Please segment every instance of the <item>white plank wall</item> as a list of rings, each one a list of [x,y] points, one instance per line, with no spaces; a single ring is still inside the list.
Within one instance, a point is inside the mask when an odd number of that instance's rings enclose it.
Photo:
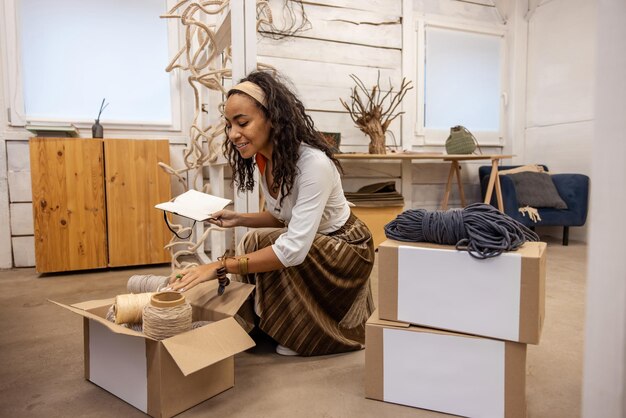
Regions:
[[[8,184],[7,167],[6,142],[3,138],[0,142],[0,269],[9,268],[13,266],[13,263],[11,247],[11,234],[9,216],[10,218]],[[0,103],[2,103],[2,98],[0,98]]]
[[[7,163],[7,173],[9,197],[9,209],[13,263],[15,267],[31,267],[35,265],[32,208],[32,198],[28,141],[6,141]]]
[[[355,127],[350,117],[339,101],[340,97],[348,101],[353,82],[349,74],[355,74],[368,86],[374,85],[380,69],[381,87],[388,88],[390,81],[397,91],[401,81],[401,0],[380,2],[357,2],[351,1],[305,2],[305,12],[310,22],[310,28],[293,36],[277,40],[259,35],[258,52],[258,61],[273,66],[293,82],[295,88],[317,126],[322,131],[341,132],[342,151],[367,151],[368,138]],[[282,1],[276,0],[270,2],[277,27],[282,27]],[[401,127],[399,118],[390,126],[399,144]],[[388,144],[394,143],[388,137]]]
[[[21,202],[32,202],[30,167],[28,145],[28,141],[7,141],[8,178],[9,194],[9,200],[11,204]]]
[[[13,257],[14,267],[35,267],[35,251],[34,236],[14,236],[12,239]]]
[[[31,201],[26,203],[11,203],[10,206],[11,223],[10,221],[12,236],[21,236],[32,235],[34,234],[33,217],[32,205]]]

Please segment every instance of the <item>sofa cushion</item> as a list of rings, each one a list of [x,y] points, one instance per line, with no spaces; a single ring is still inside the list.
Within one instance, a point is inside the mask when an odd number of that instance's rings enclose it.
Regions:
[[[513,181],[518,202],[520,207],[527,206],[538,208],[546,208],[567,209],[567,205],[563,200],[559,194],[550,175],[546,173],[533,172],[528,171],[506,175]]]

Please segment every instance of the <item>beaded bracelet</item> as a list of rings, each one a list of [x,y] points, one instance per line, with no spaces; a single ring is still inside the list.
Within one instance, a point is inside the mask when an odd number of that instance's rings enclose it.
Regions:
[[[226,276],[227,272],[226,265],[226,261],[227,257],[223,256],[222,257],[218,257],[218,261],[221,261],[222,264],[223,265],[216,270],[218,283],[219,283],[218,292],[217,292],[219,296],[223,295],[226,286],[230,285],[230,279]]]

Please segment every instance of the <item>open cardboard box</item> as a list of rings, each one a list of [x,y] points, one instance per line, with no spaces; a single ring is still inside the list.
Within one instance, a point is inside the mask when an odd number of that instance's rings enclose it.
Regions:
[[[392,321],[401,321],[423,326],[531,344],[539,343],[544,318],[545,304],[546,242],[527,242],[516,251],[507,252],[497,257],[481,260],[473,258],[466,251],[457,251],[455,247],[428,243],[413,243],[388,240],[379,245],[379,306],[380,318]]]
[[[367,398],[462,416],[475,417],[485,417],[522,418],[526,416],[525,386],[526,344],[485,338],[425,328],[403,323],[381,320],[376,310],[366,324],[365,371],[365,393]]]
[[[233,281],[222,296],[217,296],[217,280],[199,285],[183,294],[192,306],[193,320],[216,321],[202,327],[159,341],[150,338],[143,334],[106,320],[105,315],[115,299],[97,300],[68,305],[52,301],[58,305],[84,317],[84,348],[85,378],[153,417],[171,417],[234,386],[234,355],[255,346],[254,342],[233,317],[252,291],[254,286]]]

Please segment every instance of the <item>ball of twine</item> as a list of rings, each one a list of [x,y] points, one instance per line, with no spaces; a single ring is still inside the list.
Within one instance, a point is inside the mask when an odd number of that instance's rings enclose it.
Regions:
[[[165,288],[169,285],[169,278],[166,276],[158,276],[148,274],[150,275],[134,275],[130,277],[127,283],[127,289],[129,293],[135,293],[158,292]]]
[[[143,332],[143,323],[133,323],[129,324],[125,323],[123,324],[119,324],[120,326],[134,330],[138,332]],[[214,321],[193,321],[191,327],[192,329],[196,329],[212,323]],[[107,313],[106,318],[109,321],[115,323],[115,316],[114,305],[111,305]]]
[[[184,296],[176,292],[162,292],[152,295],[151,302],[143,308],[143,332],[148,336],[157,340],[165,339],[192,329],[192,309],[190,304],[185,301]]]
[[[143,332],[143,328],[142,323],[121,323],[120,326],[131,329],[138,332]],[[111,305],[108,310],[106,315],[106,319],[111,322],[116,323],[115,305]]]
[[[115,317],[115,324],[132,323],[138,323],[142,322],[142,316],[143,308],[150,303],[153,293],[140,293],[138,294],[125,294],[116,296],[114,305],[113,306]]]

